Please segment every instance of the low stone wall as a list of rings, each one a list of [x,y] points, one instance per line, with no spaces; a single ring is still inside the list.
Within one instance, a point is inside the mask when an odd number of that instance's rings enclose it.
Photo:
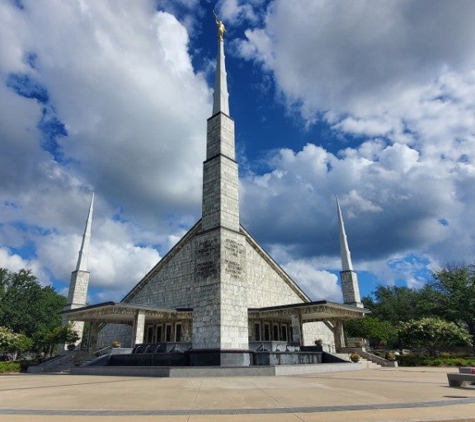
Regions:
[[[317,364],[322,363],[322,352],[259,352],[255,351],[254,354],[254,365],[265,365],[269,366],[284,365],[292,365],[313,364]]]

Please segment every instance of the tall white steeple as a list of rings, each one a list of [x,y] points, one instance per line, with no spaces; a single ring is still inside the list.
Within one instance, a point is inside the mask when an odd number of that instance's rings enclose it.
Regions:
[[[77,265],[76,267],[76,271],[87,271],[87,267],[89,251],[90,240],[91,236],[92,224],[92,220],[94,200],[94,194],[93,192],[91,201],[85,229],[82,240],[81,248],[80,248]]]
[[[193,348],[201,353],[209,353],[209,358],[213,365],[240,366],[249,366],[249,355],[240,351],[249,349],[246,276],[245,243],[244,235],[240,232],[238,178],[238,166],[235,157],[234,122],[229,115],[229,110],[224,53],[224,25],[215,14],[218,31],[218,48],[214,98],[212,114],[207,123],[207,147],[206,160],[203,165],[203,190],[201,230],[194,239],[195,262],[194,281],[193,330],[192,336]]]
[[[221,112],[229,116],[230,115],[229,108],[229,96],[227,86],[227,75],[225,67],[224,41],[223,36],[225,31],[223,23],[216,18],[218,27],[218,53],[216,66],[215,81],[213,100],[213,109],[212,113],[213,117],[217,113]]]
[[[82,307],[86,305],[88,287],[90,275],[87,269],[92,226],[92,221],[94,201],[94,192],[92,196],[88,215],[76,266],[76,270],[71,273],[70,285],[67,303],[64,308],[65,311]],[[80,338],[76,344],[80,344],[84,326],[84,322],[76,321],[73,324],[74,329],[78,334]],[[63,317],[63,325],[68,322],[66,317]]]
[[[342,266],[342,271],[340,272],[341,284],[343,296],[343,300],[345,304],[353,305],[359,307],[363,307],[361,302],[357,274],[353,271],[353,267],[344,224],[340,205],[337,196],[336,201],[338,217],[340,245],[340,251]]]
[[[348,245],[347,237],[345,229],[340,205],[337,196],[336,199],[338,218],[339,230],[340,248],[340,252],[342,264],[342,271],[353,271],[352,261],[351,260],[351,254]]]

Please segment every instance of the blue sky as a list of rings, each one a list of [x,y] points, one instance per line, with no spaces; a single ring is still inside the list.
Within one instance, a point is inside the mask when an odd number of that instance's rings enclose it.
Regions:
[[[14,270],[30,267],[45,285],[52,283],[59,292],[66,293],[70,274],[74,269],[92,191],[96,196],[90,260],[90,303],[121,299],[201,216],[202,161],[205,157],[206,118],[210,117],[217,42],[213,8],[227,26],[225,46],[231,114],[236,124],[236,144],[240,170],[241,220],[250,233],[314,299],[342,300],[337,277],[340,267],[335,194],[342,206],[350,248],[363,296],[371,293],[378,284],[421,287],[432,271],[447,263],[472,263],[475,246],[474,206],[475,202],[475,53],[474,2],[462,0],[377,1],[329,0],[221,0],[216,2],[187,0],[72,0],[0,0],[0,266]]]

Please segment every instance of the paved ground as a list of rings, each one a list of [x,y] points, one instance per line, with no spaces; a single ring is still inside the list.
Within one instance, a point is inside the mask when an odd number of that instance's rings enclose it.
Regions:
[[[297,376],[273,377],[181,378],[145,378],[25,374],[0,376],[0,421],[5,422],[85,421],[89,422],[126,421],[149,421],[232,422],[261,421],[269,422],[296,421],[475,421],[475,388],[448,388],[446,373],[454,370],[438,368],[400,368],[396,369],[379,369]]]

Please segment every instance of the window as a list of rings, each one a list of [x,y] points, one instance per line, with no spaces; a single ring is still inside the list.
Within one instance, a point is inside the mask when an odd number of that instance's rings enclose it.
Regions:
[[[264,326],[264,341],[270,341],[270,325],[269,323],[265,323]]]
[[[165,341],[167,342],[171,342],[172,331],[172,327],[171,324],[166,324],[165,331]]]
[[[281,340],[287,342],[288,340],[288,328],[286,324],[282,324],[281,327]]]
[[[158,325],[156,328],[156,342],[161,342],[162,340],[162,325]]]
[[[180,342],[181,341],[182,333],[182,324],[180,323],[176,323],[175,326],[175,340],[176,342]]]
[[[145,342],[148,343],[153,343],[155,342],[154,335],[154,327],[151,325],[150,324],[147,328],[146,337]]]
[[[254,335],[255,341],[261,341],[261,327],[260,323],[255,323],[254,328]]]
[[[277,341],[279,340],[279,325],[277,324],[273,324],[273,336],[272,340]]]

